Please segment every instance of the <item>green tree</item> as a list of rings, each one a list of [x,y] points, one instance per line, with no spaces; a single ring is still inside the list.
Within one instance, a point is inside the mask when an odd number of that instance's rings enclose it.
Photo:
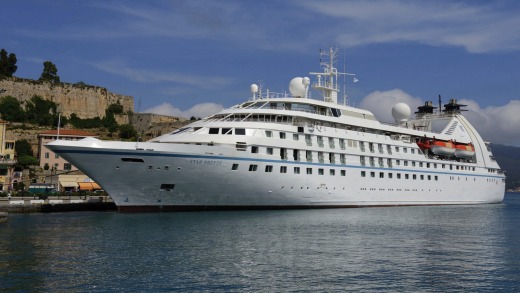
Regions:
[[[11,96],[0,97],[0,114],[2,118],[7,121],[16,122],[25,122],[25,113],[21,106],[20,102],[15,98]]]
[[[3,50],[0,50],[0,77],[10,77],[16,72],[17,68],[16,64],[17,60],[16,55],[12,53],[8,55],[7,51],[5,49],[1,49]]]
[[[32,156],[21,156],[23,157],[18,157],[17,163],[22,165],[26,168],[29,166],[34,165],[38,165],[38,159]]]
[[[58,83],[60,82],[60,78],[57,74],[58,71],[56,65],[49,61],[45,61],[43,64],[44,66],[43,71],[39,79],[39,81],[44,81],[54,83]]]
[[[42,126],[52,126],[56,125],[58,119],[57,108],[57,104],[52,101],[43,99],[43,98],[35,94],[26,104],[26,117],[28,122]]]
[[[135,139],[137,136],[137,132],[131,124],[124,124],[119,126],[119,137],[122,139]]]
[[[107,115],[109,114],[120,115],[118,114],[123,114],[124,109],[122,105],[118,103],[117,104],[113,104],[109,105],[109,106],[105,111]]]
[[[15,150],[16,154],[18,157],[29,156],[33,156],[32,148],[29,142],[25,139],[20,139],[22,140],[17,140],[15,143]]]

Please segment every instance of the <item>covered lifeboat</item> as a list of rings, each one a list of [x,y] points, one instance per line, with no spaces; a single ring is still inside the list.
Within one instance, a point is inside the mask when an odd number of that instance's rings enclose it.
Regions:
[[[445,141],[434,139],[430,139],[425,137],[420,139],[417,143],[420,148],[424,151],[425,150],[430,150],[433,154],[437,155],[446,156],[451,156],[455,155],[456,151],[456,149],[455,145],[451,140],[449,141]]]
[[[468,144],[455,144],[455,156],[459,158],[467,158],[472,157],[475,155],[475,151],[474,146],[470,143]]]

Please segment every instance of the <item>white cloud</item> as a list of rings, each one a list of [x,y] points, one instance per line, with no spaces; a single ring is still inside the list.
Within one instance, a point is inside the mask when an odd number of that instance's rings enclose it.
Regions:
[[[482,109],[476,101],[469,99],[461,99],[457,102],[467,105],[467,112],[462,113],[476,129],[484,140],[494,143],[510,145],[520,146],[520,100],[512,100],[504,106],[489,106]],[[390,111],[394,104],[401,102],[408,104],[413,112],[424,103],[421,98],[415,98],[399,89],[384,91],[376,91],[369,94],[362,99],[359,106],[372,112],[381,122],[394,122]]]
[[[304,1],[298,2],[309,10],[319,12],[326,17],[332,17],[341,29],[334,32],[339,45],[343,47],[352,47],[376,43],[385,43],[403,41],[408,41],[437,46],[444,45],[464,47],[468,52],[485,52],[520,49],[520,35],[510,28],[520,26],[520,19],[514,9],[509,9],[505,6],[492,2],[481,3],[473,1],[465,3],[448,1],[404,1],[400,0],[352,1],[331,0],[329,1]]]
[[[177,117],[191,118],[193,116],[197,118],[203,118],[216,113],[220,111],[224,108],[222,105],[213,103],[205,103],[197,104],[190,108],[184,111],[180,109],[169,103],[163,103],[163,104],[144,110],[143,113],[152,113],[161,115],[165,115]]]
[[[465,99],[461,99],[459,103],[468,105],[467,109],[470,111],[464,113],[465,117],[470,121],[485,140],[495,143],[520,146],[520,100],[511,100],[506,105],[500,106],[489,106],[482,109],[476,101]]]
[[[414,109],[423,104],[422,100],[419,98],[415,98],[410,95],[399,89],[392,89],[394,90],[382,91],[376,91],[369,94],[363,98],[359,105],[360,108],[369,110],[375,115],[377,119],[383,122],[394,122],[391,112],[392,107],[397,103],[402,102],[407,104],[411,108],[412,114],[414,111]]]
[[[184,73],[153,71],[152,70],[136,69],[129,66],[118,60],[113,60],[111,61],[90,63],[91,65],[100,70],[117,75],[122,76],[134,81],[146,83],[168,82],[172,82],[205,89],[213,89],[231,84],[232,79],[219,76],[206,76],[192,75]]]

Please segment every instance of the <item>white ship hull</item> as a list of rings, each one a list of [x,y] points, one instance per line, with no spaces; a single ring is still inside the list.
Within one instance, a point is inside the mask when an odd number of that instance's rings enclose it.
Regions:
[[[306,98],[310,79],[297,77],[291,81],[290,88],[293,96],[262,96],[255,84],[251,88],[254,95],[252,99],[170,133],[145,142],[110,142],[89,138],[78,141],[53,141],[46,146],[63,157],[97,182],[114,200],[120,211],[152,211],[214,209],[307,208],[498,203],[504,199],[505,177],[494,159],[488,145],[460,113],[460,105],[452,100],[435,114],[430,102],[419,109],[416,119],[408,119],[410,108],[402,103],[391,109],[398,124],[393,125],[380,123],[370,111],[337,104],[337,70],[329,65],[318,77],[318,82],[312,86],[323,93],[324,102]],[[440,150],[419,149],[418,141],[453,141],[474,146],[475,152],[463,158],[454,157],[454,150],[438,156]],[[330,49],[331,63],[335,52]],[[434,129],[434,125],[445,125],[439,129]]]
[[[325,164],[250,158],[229,153],[229,149],[214,147],[176,145],[170,152],[156,151],[165,144],[151,143],[141,143],[139,147],[151,150],[136,150],[135,143],[118,143],[118,149],[102,148],[103,142],[94,143],[99,147],[91,147],[93,140],[84,140],[85,146],[66,146],[67,142],[53,146],[54,151],[65,157],[101,185],[113,199],[120,211],[169,211],[211,209],[319,208],[344,207],[467,204],[497,203],[503,200],[504,186],[500,177],[471,172],[449,171],[440,168],[441,163],[431,159],[431,164],[438,163],[438,169],[426,171],[394,167],[390,168],[363,168],[357,164]],[[275,170],[285,167],[289,170],[282,175],[278,172],[264,173],[266,166],[271,166]],[[121,158],[140,158],[143,162],[123,162]],[[247,171],[250,164],[257,164],[257,172]],[[307,168],[313,168],[313,175],[305,174]],[[294,167],[300,167],[300,174],[293,174]],[[238,170],[232,170],[232,164],[238,164]],[[365,177],[361,177],[361,170],[366,170]],[[336,176],[330,176],[330,170],[334,170]],[[324,175],[319,175],[319,169],[323,169]],[[405,174],[410,175],[409,179],[404,179]],[[346,176],[340,176],[343,169]],[[395,179],[399,173],[402,179]],[[371,172],[375,172],[375,177],[371,177]]]

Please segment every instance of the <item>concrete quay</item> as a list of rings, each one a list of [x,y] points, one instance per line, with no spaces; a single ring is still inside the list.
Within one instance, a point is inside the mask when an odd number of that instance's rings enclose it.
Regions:
[[[46,213],[53,212],[82,211],[116,211],[117,207],[113,202],[110,197],[106,196],[84,197],[50,197],[44,200],[31,197],[20,197],[0,198],[0,212],[9,213],[31,213],[42,212]]]

